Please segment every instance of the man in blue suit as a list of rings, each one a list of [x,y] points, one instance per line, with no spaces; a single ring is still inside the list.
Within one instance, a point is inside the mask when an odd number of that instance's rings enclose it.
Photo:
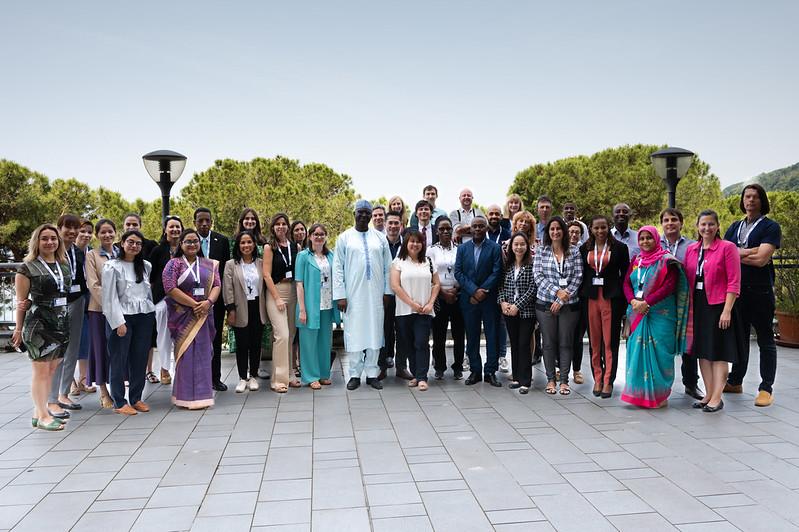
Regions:
[[[471,373],[464,383],[471,386],[482,379],[496,387],[502,386],[497,379],[495,373],[498,368],[498,357],[496,336],[498,332],[496,329],[498,310],[497,298],[498,284],[501,278],[502,266],[500,245],[486,238],[488,222],[481,214],[471,220],[472,239],[458,247],[456,258],[454,275],[460,286],[459,303],[463,314],[467,345],[466,351],[469,358]],[[485,332],[487,353],[485,365],[482,365],[480,353],[480,339],[481,323]]]

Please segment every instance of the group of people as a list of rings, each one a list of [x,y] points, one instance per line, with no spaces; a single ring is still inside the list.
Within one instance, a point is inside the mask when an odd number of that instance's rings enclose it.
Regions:
[[[546,196],[538,197],[534,216],[515,193],[501,206],[476,207],[470,189],[461,190],[458,208],[448,213],[436,205],[439,191],[429,184],[410,213],[400,197],[390,198],[387,208],[358,199],[353,210],[354,226],[340,234],[331,252],[324,224],[306,225],[279,212],[271,218],[267,233],[254,209],[244,208],[231,240],[214,230],[211,210],[198,207],[188,228],[178,216],[166,216],[160,242],[144,238],[139,214],[126,215],[119,238],[115,222],[105,218],[94,223],[69,214],[35,229],[15,280],[17,314],[12,343],[26,350],[32,362],[33,427],[61,431],[72,410],[82,409],[70,396],[99,390],[101,405],[126,416],[150,411],[142,396],[146,380],[172,386],[173,404],[190,409],[213,406],[214,392],[227,390],[221,376],[222,336],[225,322],[234,333],[239,393],[258,390],[266,345],[271,345],[271,389],[279,394],[303,385],[316,389],[329,385],[333,323],[343,323],[349,390],[358,388],[365,373],[367,385],[380,390],[389,370],[421,391],[428,389],[432,336],[433,379],[442,380],[447,370],[446,341],[452,334],[452,377],[472,386],[482,381],[500,388],[497,372],[508,373],[509,387],[526,395],[533,386],[533,366],[543,357],[548,394],[570,395],[570,378],[582,384],[583,337],[587,331],[594,396],[606,398],[613,396],[621,337],[627,337],[627,366],[622,400],[651,409],[665,405],[674,381],[674,356],[682,356],[683,385],[697,407],[711,413],[723,408],[722,393],[740,393],[748,362],[749,330],[754,326],[760,349],[761,382],[756,405],[771,405],[777,355],[771,326],[774,310],[772,253],[780,246],[780,226],[768,217],[768,197],[760,185],[747,185],[739,203],[745,218],[734,223],[721,239],[718,215],[708,209],[696,221],[697,242],[683,236],[683,215],[673,207],[660,213],[662,233],[654,226],[630,229],[632,210],[627,204],[614,205],[612,218],[599,214],[579,221],[575,203],[564,203],[561,216],[553,216],[553,202]],[[699,370],[707,388],[706,396],[698,386]],[[485,336],[485,361],[480,354]]]

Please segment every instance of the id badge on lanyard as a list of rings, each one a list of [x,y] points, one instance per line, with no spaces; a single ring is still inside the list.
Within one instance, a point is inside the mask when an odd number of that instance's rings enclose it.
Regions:
[[[647,275],[643,272],[641,267],[642,263],[642,259],[639,258],[638,265],[638,289],[635,293],[635,298],[642,299],[644,295],[644,283]]]
[[[196,257],[194,265],[189,264],[188,260],[183,256],[184,260],[188,267],[190,273],[194,279],[195,283],[193,290],[193,296],[205,296],[205,289],[200,283],[199,259]]]
[[[73,283],[70,288],[70,294],[79,293],[81,289],[80,285],[75,283],[76,277],[77,264],[76,259],[74,252],[74,248],[70,248],[70,250],[67,254],[69,261],[70,268],[72,281]]]
[[[695,288],[698,290],[703,290],[704,288],[703,276],[704,268],[704,248],[700,248],[699,258],[698,259],[696,273],[696,279]]]
[[[558,283],[560,287],[564,287],[568,286],[568,281],[565,276],[565,251],[564,251],[562,260],[558,264],[557,258],[553,255],[554,260],[555,260],[559,275],[560,275],[559,283]]]
[[[41,257],[37,257],[42,264],[44,268],[49,274],[55,283],[59,293],[63,293],[65,288],[64,276],[60,266],[57,262],[56,267],[58,275],[53,271]],[[57,297],[53,299],[53,307],[61,307],[67,305],[67,298],[62,296],[63,297]]]
[[[607,242],[603,246],[601,257],[598,253],[598,248],[595,243],[594,255],[595,275],[592,279],[592,286],[604,286],[604,278],[599,276],[604,262],[604,258],[608,247]]]

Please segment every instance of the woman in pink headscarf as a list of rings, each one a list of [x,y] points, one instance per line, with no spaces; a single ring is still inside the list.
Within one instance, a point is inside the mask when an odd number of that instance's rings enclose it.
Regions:
[[[635,405],[648,408],[658,408],[666,406],[674,379],[674,357],[685,350],[688,309],[688,291],[686,277],[679,261],[661,247],[658,231],[654,226],[644,226],[638,230],[638,243],[641,253],[631,259],[624,285],[624,292],[628,302],[627,321],[628,326],[626,382],[621,400]]]

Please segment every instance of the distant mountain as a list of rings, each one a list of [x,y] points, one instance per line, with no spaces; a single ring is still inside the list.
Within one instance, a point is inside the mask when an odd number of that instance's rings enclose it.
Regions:
[[[724,188],[722,192],[725,197],[739,194],[745,184],[752,183],[759,183],[768,191],[799,191],[799,163],[769,172],[762,173],[752,179],[734,184]]]

